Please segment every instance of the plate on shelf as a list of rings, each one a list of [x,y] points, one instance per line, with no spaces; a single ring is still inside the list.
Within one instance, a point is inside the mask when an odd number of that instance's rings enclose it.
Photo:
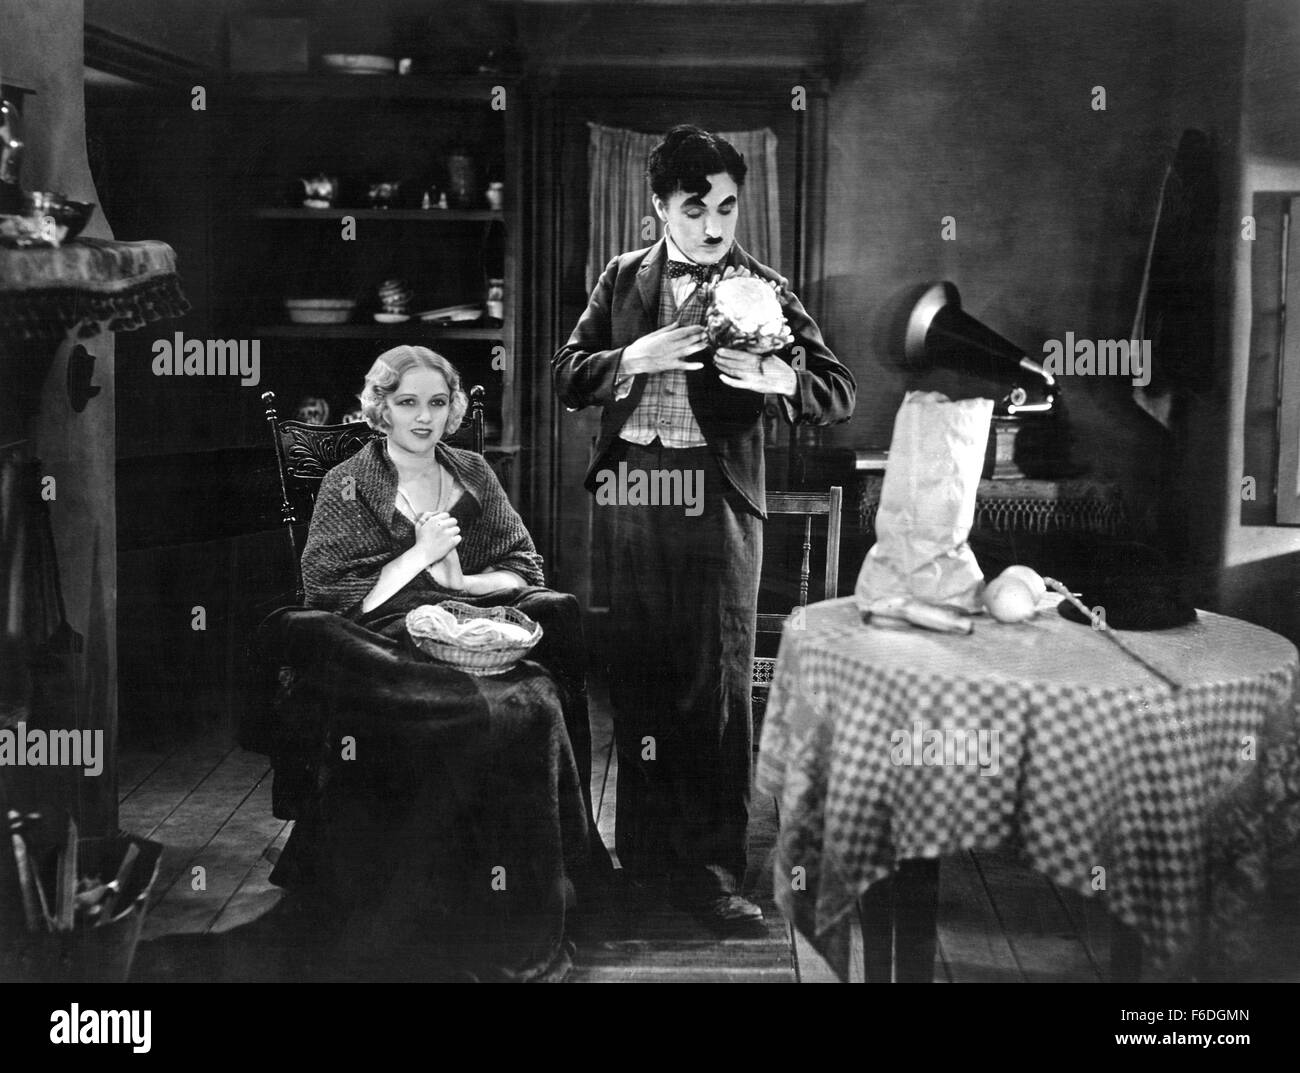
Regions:
[[[383,324],[394,324],[406,322],[410,319],[410,315],[402,313],[377,312],[373,314],[373,319],[377,322]]]
[[[384,56],[369,54],[323,54],[320,59],[326,68],[344,73],[357,74],[394,74],[397,67],[395,60]]]
[[[291,322],[301,324],[345,324],[351,317],[356,305],[355,300],[332,298],[298,298],[285,300],[284,304]]]
[[[447,323],[457,323],[475,321],[482,319],[482,307],[480,303],[466,303],[460,305],[445,307],[415,314],[423,321]]]

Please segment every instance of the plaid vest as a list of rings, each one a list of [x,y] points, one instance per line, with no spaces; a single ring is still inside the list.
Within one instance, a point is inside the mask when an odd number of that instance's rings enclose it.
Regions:
[[[648,376],[641,398],[619,434],[623,440],[646,446],[657,437],[669,448],[684,448],[706,446],[707,442],[690,407],[686,372],[673,371]],[[665,272],[660,281],[658,327],[674,324],[704,324],[706,311],[701,285],[685,301],[679,317],[674,301],[672,282]]]

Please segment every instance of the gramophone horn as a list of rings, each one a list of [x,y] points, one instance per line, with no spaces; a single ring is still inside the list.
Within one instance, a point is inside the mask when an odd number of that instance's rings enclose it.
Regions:
[[[1024,351],[962,310],[959,292],[953,283],[945,281],[930,286],[915,303],[906,325],[904,351],[907,361],[916,366],[938,365],[977,372],[984,371],[994,379],[1005,380],[1019,369],[1027,370],[1042,378],[1050,386],[1056,382],[1040,365],[1027,357]]]

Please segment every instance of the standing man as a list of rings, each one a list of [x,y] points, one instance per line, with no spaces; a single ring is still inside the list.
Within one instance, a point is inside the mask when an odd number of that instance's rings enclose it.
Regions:
[[[762,911],[740,894],[745,872],[752,738],[750,687],[765,506],[763,410],[766,395],[777,397],[791,422],[824,425],[848,420],[855,402],[855,379],[826,346],[818,328],[777,273],[745,254],[734,241],[747,165],[728,141],[694,126],[679,126],[649,156],[647,174],[664,234],[650,249],[621,254],[606,267],[572,336],[553,358],[554,383],[566,407],[603,406],[600,435],[586,481],[607,516],[612,641],[611,692],[618,757],[616,848],[622,865],[639,883],[668,878],[674,900],[724,934],[748,930],[762,921]],[[705,282],[729,269],[777,283],[793,342],[779,353],[764,356],[707,345]],[[685,502],[664,502],[665,496],[608,493],[634,488],[703,490]]]

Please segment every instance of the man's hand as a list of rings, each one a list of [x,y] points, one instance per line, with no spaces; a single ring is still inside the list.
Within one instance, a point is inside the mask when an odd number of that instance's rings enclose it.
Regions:
[[[742,266],[728,266],[721,275],[720,279],[726,279],[734,277],[750,277],[760,279],[772,286],[780,303],[783,308],[787,307],[794,299],[794,295],[783,277],[776,281],[757,276],[748,269]]]
[[[715,355],[715,365],[720,375],[720,380],[731,387],[761,393],[793,397],[798,391],[798,377],[793,368],[785,362],[773,356],[760,356],[744,351],[727,348],[718,348]]]
[[[643,336],[625,348],[619,370],[619,376],[630,376],[645,373],[653,374],[676,370],[693,371],[703,368],[702,363],[684,361],[686,357],[701,350],[706,345],[707,337],[703,325],[674,326],[670,325]]]

